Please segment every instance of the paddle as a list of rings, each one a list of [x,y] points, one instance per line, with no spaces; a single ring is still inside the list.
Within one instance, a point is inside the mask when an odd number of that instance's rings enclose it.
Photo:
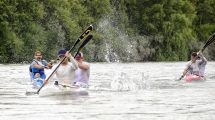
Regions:
[[[201,50],[203,52],[207,46],[208,46],[213,42],[215,41],[215,32],[208,40]]]
[[[93,28],[91,24],[79,37],[76,41],[72,48],[68,51],[71,52],[80,41],[86,37],[84,36],[87,36],[90,32],[91,30],[92,32],[92,28]],[[41,87],[37,90],[37,94],[39,94],[40,91],[45,85],[55,72],[66,58],[66,55],[62,60],[56,67],[53,71],[45,81]],[[90,38],[88,36],[84,41],[84,42],[81,44],[85,43],[86,46],[86,42],[85,41],[89,41],[88,39]],[[84,46],[82,45],[78,48],[81,49],[79,48]],[[92,38],[91,36],[90,39]]]
[[[215,32],[207,41],[203,47],[200,51],[203,52],[205,49],[206,48],[213,42],[215,41]],[[185,74],[182,75],[178,80],[178,81],[182,79],[188,71],[189,68],[191,67],[192,63],[187,67]]]
[[[77,51],[74,57],[75,58],[81,50],[93,37],[92,35],[88,35],[86,39],[81,45]]]
[[[69,52],[73,51],[73,50],[78,43],[84,38],[92,31],[93,27],[91,24],[79,37],[76,41],[72,48],[69,50]]]

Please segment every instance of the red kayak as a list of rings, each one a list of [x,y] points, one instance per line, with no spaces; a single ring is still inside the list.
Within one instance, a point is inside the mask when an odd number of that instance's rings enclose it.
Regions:
[[[197,75],[189,74],[191,75],[186,75],[185,78],[186,82],[199,81],[204,81],[205,80],[204,77],[199,76]]]

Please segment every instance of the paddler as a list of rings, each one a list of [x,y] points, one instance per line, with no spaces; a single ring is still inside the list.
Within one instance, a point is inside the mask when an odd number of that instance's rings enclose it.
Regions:
[[[73,85],[73,84],[75,77],[75,71],[78,67],[78,64],[71,54],[67,51],[63,49],[62,49],[58,51],[59,62],[60,62],[64,59],[64,61],[60,64],[59,68],[56,70],[54,80],[55,78],[55,85]],[[54,69],[56,68],[58,64],[57,64],[52,68]],[[66,57],[65,60],[64,57],[65,57]]]
[[[89,63],[84,61],[84,57],[82,52],[79,52],[75,58],[78,64],[78,68],[75,72],[75,77],[74,84],[75,86],[84,87],[88,87],[88,83],[90,74],[90,65]]]
[[[36,51],[34,54],[34,58],[33,61],[30,66],[29,70],[31,75],[31,79],[35,79],[37,77],[34,75],[38,74],[36,75],[38,76],[42,79],[45,79],[46,77],[45,73],[44,72],[44,68],[49,69],[52,67],[52,64],[47,62],[46,60],[42,60],[42,53],[40,51]]]
[[[205,67],[207,63],[207,60],[203,55],[201,51],[200,50],[197,54],[197,52],[193,52],[191,55],[191,59],[187,64],[185,69],[183,73],[184,76],[186,76],[185,79],[187,81],[196,80],[203,79],[204,77],[205,71]]]

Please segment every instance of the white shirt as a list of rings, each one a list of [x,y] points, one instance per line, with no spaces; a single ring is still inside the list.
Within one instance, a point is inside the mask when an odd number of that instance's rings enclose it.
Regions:
[[[187,67],[189,67],[188,71],[190,75],[191,74],[195,74],[198,75],[199,73],[199,63],[200,63],[197,59],[195,63],[192,63],[192,61],[189,61],[187,65]]]
[[[204,61],[200,63],[199,66],[199,74],[200,76],[204,76],[205,72],[205,67],[207,63],[207,61]]]
[[[58,83],[63,84],[69,84],[69,85],[73,84],[74,81],[73,81],[75,78],[75,71],[78,67],[78,65],[76,61],[75,61],[73,57],[70,58],[71,62],[70,63],[69,61],[67,65],[63,65],[61,64],[58,69],[57,69],[55,73],[55,77],[58,82]],[[54,69],[58,66],[56,65],[52,68]]]
[[[201,58],[203,59],[198,60],[197,59],[195,63],[192,63],[192,61],[189,61],[187,65],[188,68],[189,66],[188,72],[189,74],[193,74],[201,76],[204,76],[205,68],[205,67],[207,63],[206,59],[205,58]]]
[[[88,70],[84,70],[79,68],[75,71],[75,78],[74,82],[79,82],[83,83],[88,84],[90,73],[90,66]],[[85,64],[89,65],[89,63],[85,62],[82,63]]]

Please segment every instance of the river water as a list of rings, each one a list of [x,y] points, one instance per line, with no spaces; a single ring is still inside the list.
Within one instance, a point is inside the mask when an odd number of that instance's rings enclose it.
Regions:
[[[91,68],[90,87],[87,95],[72,95],[43,97],[36,95],[25,95],[25,90],[28,79],[29,81],[28,69],[28,65],[18,64],[0,65],[0,120],[112,120],[190,120],[215,120],[215,62],[209,62],[206,68],[206,72],[207,80],[204,82],[187,83],[183,81],[174,81],[180,77],[182,71],[185,65],[185,62],[167,62],[169,63],[161,62],[157,63],[151,62],[146,63],[91,63]]]

